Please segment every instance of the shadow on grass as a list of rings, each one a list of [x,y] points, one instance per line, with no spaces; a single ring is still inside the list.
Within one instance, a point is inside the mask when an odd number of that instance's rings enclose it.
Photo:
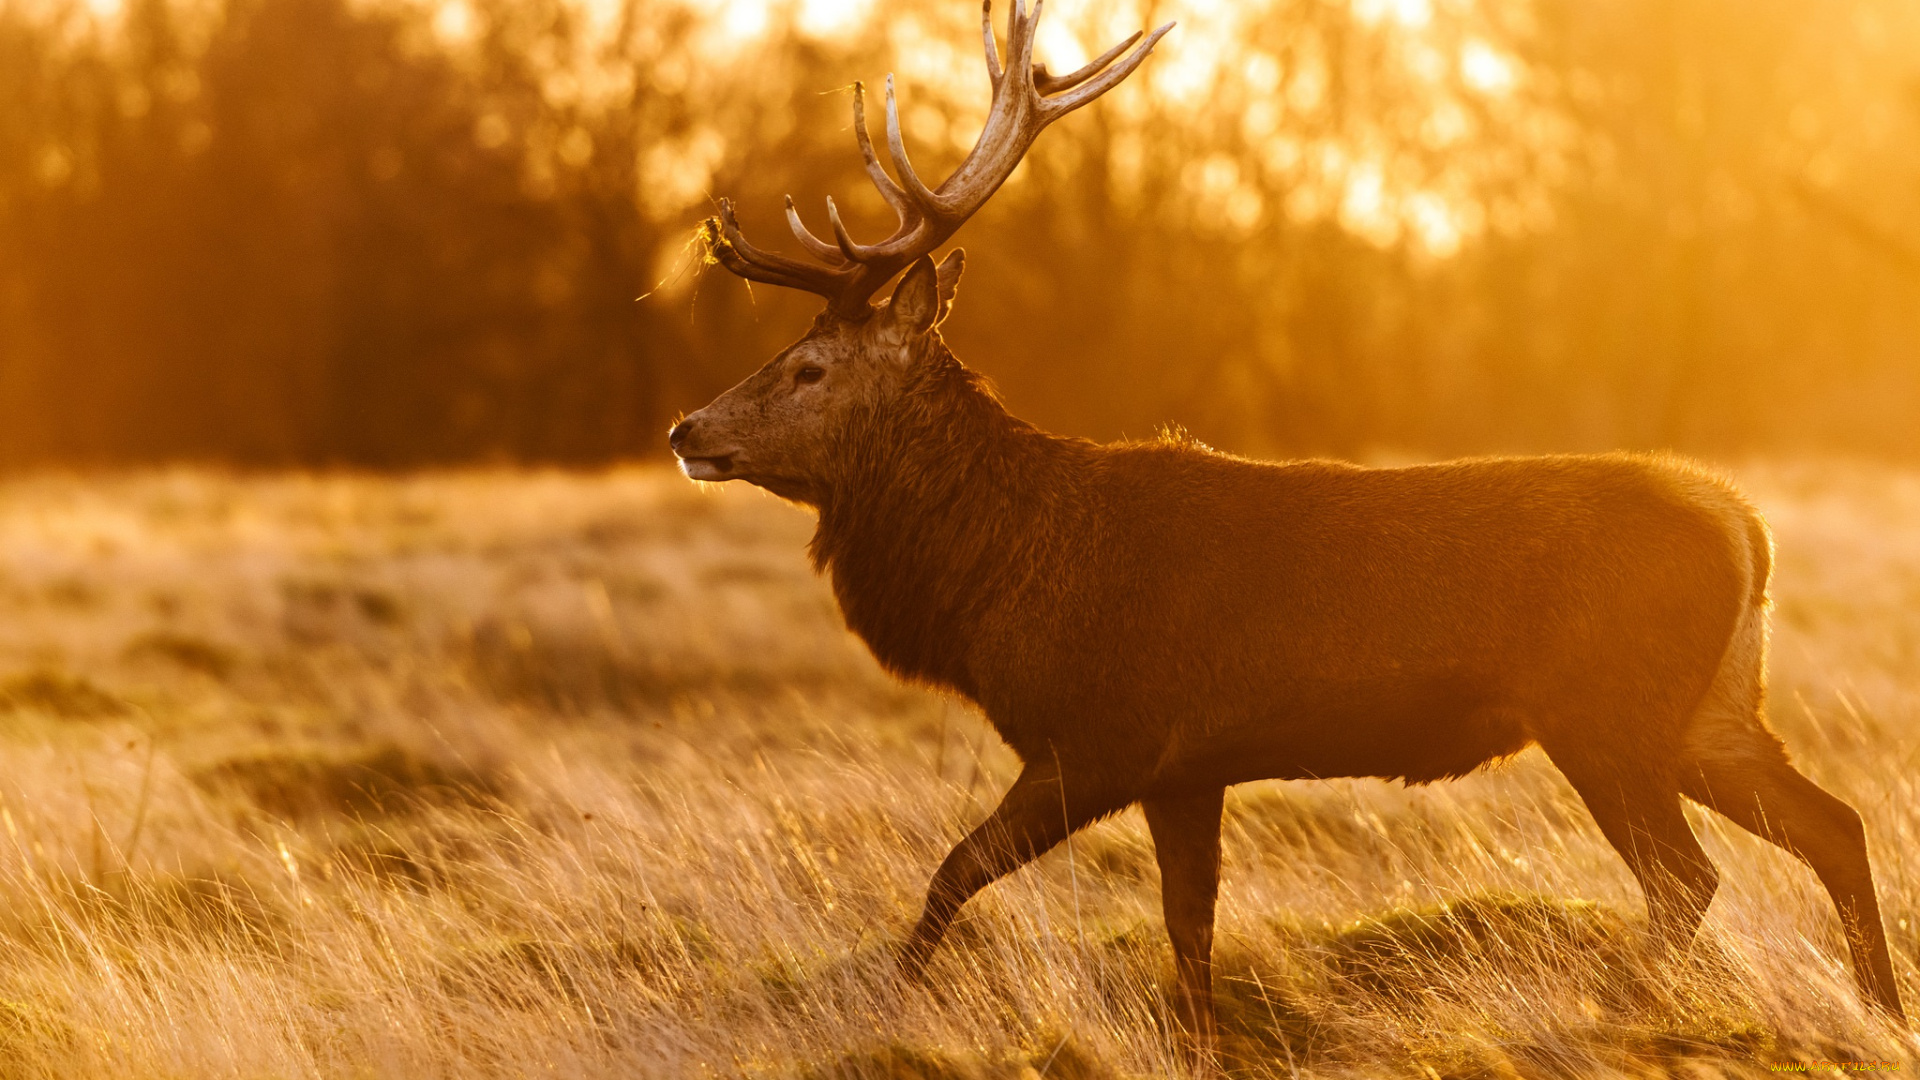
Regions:
[[[726,693],[748,698],[767,698],[793,688],[815,690],[847,687],[845,674],[826,668],[773,671],[748,663],[675,665],[655,656],[617,656],[597,635],[551,632],[536,635],[528,626],[483,622],[462,646],[471,680],[498,701],[534,706],[567,716],[605,708],[628,712],[664,709],[685,695]]]
[[[441,989],[452,996],[476,999],[533,1013],[550,1013],[555,1000],[592,1003],[604,1001],[622,984],[636,981],[653,987],[678,980],[690,969],[718,963],[719,948],[707,926],[691,916],[656,911],[649,918],[605,936],[586,933],[557,938],[510,935],[466,944],[443,955],[437,975]]]
[[[80,956],[141,978],[152,972],[167,950],[152,950],[155,945],[217,948],[223,952],[274,953],[288,941],[295,916],[286,897],[232,872],[107,874],[97,884],[56,871],[39,881],[39,901],[33,908],[10,912],[4,940],[46,955]]]
[[[164,630],[155,630],[140,635],[129,641],[121,654],[128,660],[155,660],[165,662],[183,670],[200,673],[217,680],[224,680],[232,674],[238,662],[234,650],[201,637]]]
[[[1640,933],[1616,912],[1594,902],[1524,895],[1483,894],[1448,902],[1435,907],[1399,908],[1349,924],[1330,935],[1325,943],[1333,972],[1359,988],[1384,997],[1445,984],[1453,974],[1528,970],[1566,974],[1623,971],[1639,950]]]
[[[489,770],[429,760],[399,747],[387,746],[346,758],[315,752],[282,751],[231,759],[189,773],[194,783],[209,793],[237,792],[263,812],[289,820],[309,819],[331,814],[352,817],[395,816],[412,813],[426,806],[491,806],[504,797],[509,786],[505,777]]]
[[[83,677],[58,671],[41,669],[18,674],[0,683],[0,713],[38,713],[64,720],[93,720],[119,718],[133,711],[128,703]]]
[[[1230,1065],[1257,1072],[1267,1068],[1397,1062],[1408,1074],[1447,1077],[1566,1075],[1752,1064],[1774,1039],[1722,989],[1739,978],[1716,948],[1703,942],[1685,959],[1663,958],[1652,949],[1642,925],[1607,906],[1584,900],[1497,893],[1468,896],[1437,905],[1399,907],[1323,931],[1280,930],[1292,963],[1282,970],[1267,957],[1225,951],[1218,980],[1224,1053]]]

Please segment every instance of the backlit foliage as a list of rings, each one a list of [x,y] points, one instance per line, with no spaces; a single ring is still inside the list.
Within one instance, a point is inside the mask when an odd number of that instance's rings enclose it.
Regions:
[[[1137,27],[1172,17],[1181,24],[1133,83],[1058,127],[987,212],[960,233],[972,267],[950,333],[959,353],[1003,384],[1017,411],[1057,430],[1106,437],[1179,421],[1215,445],[1250,450],[1833,446],[1906,453],[1920,383],[1919,14],[1894,0],[1633,0],[1613,4],[1399,0],[1116,3],[1055,0],[1040,52],[1058,69]],[[533,0],[16,0],[0,9],[0,461],[184,457],[379,464],[495,458],[588,461],[657,450],[663,423],[708,399],[801,329],[813,303],[705,273],[688,240],[716,194],[734,197],[750,236],[784,236],[780,196],[791,191],[815,224],[834,193],[863,237],[887,228],[846,129],[850,82],[899,73],[907,138],[928,174],[942,175],[973,138],[987,103],[972,7],[921,0]]]

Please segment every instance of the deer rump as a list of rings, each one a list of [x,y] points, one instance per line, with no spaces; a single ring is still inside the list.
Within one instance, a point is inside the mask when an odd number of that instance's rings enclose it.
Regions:
[[[1374,470],[1328,462],[1272,464],[1243,460],[1184,443],[1080,448],[1079,468],[1055,461],[1023,512],[970,523],[1003,538],[947,537],[968,548],[1013,552],[1030,563],[1012,574],[974,565],[980,577],[1019,582],[997,592],[988,580],[917,592],[981,597],[977,612],[953,611],[941,637],[958,652],[923,666],[893,662],[885,625],[862,626],[862,585],[890,586],[868,574],[835,574],[851,623],[900,674],[945,682],[973,698],[1025,761],[1057,756],[1068,771],[1144,798],[1268,778],[1375,776],[1417,783],[1459,776],[1537,740],[1599,759],[1660,762],[1679,749],[1691,714],[1712,683],[1745,608],[1764,602],[1768,542],[1756,515],[1729,487],[1681,463],[1627,455],[1470,461]],[[922,550],[941,539],[921,533]]]

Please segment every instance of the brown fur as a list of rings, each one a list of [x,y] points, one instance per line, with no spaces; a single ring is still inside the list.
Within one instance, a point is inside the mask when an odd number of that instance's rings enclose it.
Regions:
[[[715,461],[819,509],[811,557],[829,575],[848,624],[891,672],[974,700],[1026,765],[999,808],[940,867],[903,959],[918,972],[972,893],[1100,817],[1142,802],[1159,852],[1186,1022],[1206,1046],[1214,1030],[1208,970],[1223,788],[1263,778],[1370,776],[1422,783],[1458,776],[1537,742],[1562,769],[1644,887],[1657,934],[1676,948],[1690,942],[1718,879],[1680,812],[1683,792],[1811,862],[1841,908],[1863,992],[1892,1013],[1900,1009],[1857,814],[1794,771],[1763,716],[1769,538],[1760,515],[1724,481],[1679,458],[1628,454],[1479,459],[1401,468],[1246,460],[1179,438],[1107,445],[1049,435],[1009,415],[979,379],[950,356],[933,327],[952,292],[922,259],[888,305],[862,324],[825,317],[802,342],[674,431],[675,446],[690,462]],[[799,364],[825,371],[803,387]]]

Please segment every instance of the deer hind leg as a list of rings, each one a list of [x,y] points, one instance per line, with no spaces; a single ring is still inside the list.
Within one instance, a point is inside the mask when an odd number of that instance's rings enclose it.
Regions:
[[[980,890],[1050,850],[1079,828],[1126,806],[1133,798],[1115,797],[1089,785],[1076,785],[1069,776],[1065,783],[1054,760],[1041,765],[1030,765],[1018,776],[993,813],[953,848],[933,877],[922,915],[897,954],[903,973],[917,981],[962,906]]]
[[[1693,717],[1685,738],[1684,767],[1678,774],[1686,795],[1808,863],[1829,893],[1842,920],[1858,985],[1865,997],[1895,1016],[1903,1015],[1871,871],[1861,818],[1851,806],[1813,783],[1791,765],[1783,743],[1764,723],[1765,627],[1757,610],[1741,623],[1708,695]]]
[[[1142,803],[1160,870],[1164,920],[1174,951],[1181,1023],[1192,1040],[1195,1053],[1205,1063],[1217,1053],[1217,1030],[1212,991],[1211,953],[1220,870],[1221,824],[1225,788],[1218,788],[1197,796],[1147,800]]]
[[[1604,835],[1627,864],[1645,894],[1653,936],[1667,949],[1683,952],[1690,946],[1718,885],[1718,871],[1693,834],[1681,808],[1678,785],[1658,769],[1564,760],[1555,760],[1588,807]]]
[[[1829,893],[1841,917],[1857,981],[1864,997],[1898,1018],[1903,1014],[1870,866],[1862,818],[1851,806],[1818,786],[1791,766],[1777,737],[1753,723],[1745,753],[1729,753],[1726,746],[1696,757],[1697,769],[1686,777],[1685,794],[1808,863]]]

